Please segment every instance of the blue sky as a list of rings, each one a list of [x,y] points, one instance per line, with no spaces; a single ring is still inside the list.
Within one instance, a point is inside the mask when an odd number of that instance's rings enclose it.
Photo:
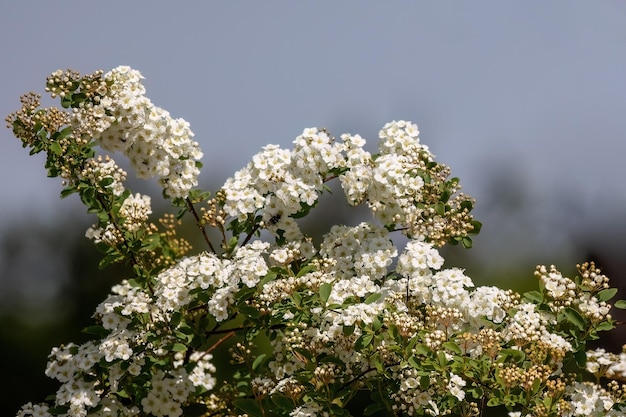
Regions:
[[[375,144],[379,127],[393,119],[408,119],[419,124],[422,141],[461,178],[465,191],[478,198],[477,214],[486,224],[480,243],[486,247],[499,244],[503,233],[528,233],[528,250],[552,236],[558,245],[569,236],[557,230],[593,225],[626,212],[626,186],[623,181],[626,122],[626,4],[622,1],[548,1],[397,2],[321,1],[212,2],[116,1],[74,1],[13,1],[0,4],[0,48],[3,62],[0,68],[0,112],[4,116],[18,107],[20,94],[32,90],[43,92],[45,77],[54,70],[68,67],[85,72],[128,64],[144,73],[148,96],[156,104],[189,121],[205,153],[203,178],[219,184],[269,142],[287,146],[306,127],[327,127],[337,136],[345,132],[358,133]],[[81,210],[78,201],[58,201],[59,181],[45,178],[42,158],[30,158],[6,129],[0,133],[0,202],[0,229],[17,216],[62,217]],[[513,177],[526,210],[516,221],[480,203],[502,178]],[[540,227],[528,227],[532,219],[540,219]]]

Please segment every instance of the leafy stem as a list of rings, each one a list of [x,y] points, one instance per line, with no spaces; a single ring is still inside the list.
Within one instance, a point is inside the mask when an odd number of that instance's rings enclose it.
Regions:
[[[200,231],[202,235],[204,240],[207,244],[213,253],[217,253],[210,240],[207,233],[205,228],[202,223],[200,217],[195,208],[195,207],[188,196],[185,200],[188,209],[192,214],[195,220],[196,224]]]

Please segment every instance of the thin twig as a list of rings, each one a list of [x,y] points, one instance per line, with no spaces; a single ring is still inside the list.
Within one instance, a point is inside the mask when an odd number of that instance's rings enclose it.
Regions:
[[[211,352],[228,339],[236,334],[236,330],[232,330],[232,331],[228,333],[218,340],[215,344],[205,351],[205,355]]]
[[[340,387],[338,391],[340,391],[346,388],[350,385],[357,381],[368,373],[377,369],[375,368],[368,367],[368,369],[367,369],[356,376],[350,380],[346,382]]]
[[[243,246],[247,244],[255,233],[257,232],[260,226],[260,225],[258,222],[254,227],[248,234],[242,243],[241,246]]]
[[[122,231],[116,221],[111,211],[108,207],[108,204],[106,204],[102,197],[102,194],[98,192],[96,195],[97,199],[102,206],[105,207],[106,211],[109,221],[122,238],[123,243],[131,257],[130,261],[132,266],[140,265],[133,251],[131,251],[127,241],[126,240]]]
[[[203,237],[205,241],[208,245],[211,251],[216,254],[217,253],[210,241],[205,228],[201,223],[201,220],[191,201],[188,196],[185,200],[188,208],[194,217],[197,226],[200,230]]]

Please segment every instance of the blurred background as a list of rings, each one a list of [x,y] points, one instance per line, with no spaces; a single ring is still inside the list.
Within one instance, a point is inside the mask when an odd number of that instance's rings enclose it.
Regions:
[[[0,4],[0,113],[5,116],[19,107],[19,95],[32,90],[43,93],[46,76],[55,70],[70,68],[86,73],[127,64],[143,73],[149,99],[175,116],[188,120],[205,154],[202,188],[215,190],[265,144],[274,143],[287,147],[305,127],[326,127],[337,137],[342,133],[360,133],[375,150],[378,131],[388,120],[407,119],[420,125],[421,139],[464,185],[464,191],[479,200],[474,215],[485,224],[472,250],[446,249],[447,264],[465,268],[477,284],[504,286],[520,291],[535,288],[534,265],[555,263],[565,274],[575,274],[575,264],[594,259],[621,289],[625,286],[626,186],[624,182],[626,143],[626,3],[620,0],[597,2],[577,0],[506,2],[499,1],[447,2],[168,2],[76,1],[13,1]],[[58,387],[42,373],[52,345],[85,340],[80,332],[112,284],[127,276],[122,267],[97,270],[98,254],[83,234],[92,221],[75,197],[59,200],[60,181],[46,178],[42,155],[30,157],[7,128],[0,133],[0,244],[0,374],[4,382],[0,400],[0,415],[13,415],[25,401],[41,401]],[[355,222],[346,206],[339,205],[314,219],[316,230],[335,222]],[[153,192],[153,204],[163,206],[154,184],[132,181],[133,191]],[[623,330],[601,342],[617,350],[626,341]]]

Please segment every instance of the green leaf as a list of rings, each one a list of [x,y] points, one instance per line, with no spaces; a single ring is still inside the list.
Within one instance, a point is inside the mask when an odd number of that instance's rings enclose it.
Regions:
[[[374,366],[378,372],[382,374],[385,370],[384,365],[379,355],[377,354],[371,358],[371,359]]]
[[[69,94],[62,97],[61,98],[61,106],[64,108],[69,108],[72,102],[71,95]]]
[[[302,203],[300,204],[301,208],[298,212],[290,215],[290,217],[298,219],[298,218],[302,218],[306,216],[310,211],[310,210],[316,206],[317,206],[319,200],[315,200],[315,201],[312,206],[307,205],[309,204]]]
[[[382,294],[380,293],[372,293],[374,294],[370,294],[365,300],[364,303],[367,304],[371,304],[381,298]]]
[[[191,335],[192,337],[195,333],[195,330],[191,327],[188,325],[184,324],[179,327],[175,332],[175,333],[179,339],[189,340]]]
[[[210,197],[211,193],[210,191],[205,191],[198,189],[194,189],[189,191],[188,197],[191,202],[195,204],[206,200]],[[186,206],[186,200],[179,198],[174,200],[184,200],[181,205],[179,201],[177,204],[184,206]],[[203,164],[198,161],[196,163],[196,167],[201,168]]]
[[[615,326],[612,322],[608,321],[604,321],[604,322],[599,323],[595,330],[598,331],[607,331],[611,330],[615,328]]]
[[[372,330],[376,332],[382,328],[383,324],[383,322],[379,319],[378,315],[377,317],[375,317],[372,323]]]
[[[582,349],[574,353],[574,357],[578,366],[582,368],[584,368],[586,364],[587,359],[585,350],[583,349]]]
[[[435,205],[435,212],[439,215],[444,215],[446,210],[446,206],[444,202],[440,201]]]
[[[263,363],[266,357],[266,353],[259,355],[254,361],[252,365],[252,369],[255,370]]]
[[[78,191],[77,190],[74,186],[68,186],[61,191],[61,193],[60,197],[63,198],[64,198]]]
[[[178,325],[181,321],[183,317],[182,313],[179,311],[174,311],[171,316],[170,322],[170,326],[174,327]]]
[[[299,270],[297,276],[296,274],[296,278],[299,278],[311,272],[314,272],[316,269],[315,265],[309,264]]]
[[[82,330],[82,333],[88,334],[96,336],[100,338],[104,337],[110,333],[110,331],[101,326],[95,325],[94,326],[90,326],[86,327]]]
[[[239,240],[237,236],[232,236],[234,237],[231,237],[227,245],[227,249],[228,253],[232,253],[236,248],[238,246]]]
[[[469,211],[471,211],[473,208],[473,202],[470,200],[465,200],[461,202],[460,207],[461,209],[465,209]]]
[[[374,334],[370,333],[366,333],[362,335],[361,335],[356,341],[354,346],[356,350],[361,350],[366,347],[370,345],[374,337]]]
[[[525,353],[519,350],[513,349],[502,349],[500,352],[500,357],[499,362],[505,363],[509,361],[516,363],[521,363],[525,358]]]
[[[429,355],[432,351],[427,345],[420,343],[421,344],[416,344],[414,348],[415,353],[421,355]]]
[[[539,304],[543,302],[543,295],[541,292],[537,291],[531,291],[523,294],[523,298],[524,300],[532,303]]]
[[[552,406],[552,399],[550,396],[546,396],[543,401],[543,405],[544,405],[546,410],[551,410]]]
[[[319,293],[321,301],[325,304],[326,304],[330,296],[332,289],[332,284],[328,283],[324,283],[320,286],[319,291]]]
[[[105,188],[114,183],[114,178],[112,177],[105,177],[101,180],[100,180],[98,185],[102,188]]]
[[[85,101],[86,99],[86,94],[82,92],[79,92],[72,94],[72,106],[74,107],[78,107],[80,103]]]
[[[53,137],[54,140],[59,141],[68,137],[72,132],[72,128],[68,126],[55,134]]]
[[[242,287],[237,293],[235,297],[236,299],[236,304],[238,307],[247,306],[246,300],[250,299],[256,292],[256,288]]]
[[[611,299],[617,294],[618,290],[617,288],[608,288],[603,290],[596,294],[596,296],[600,301],[607,301]]]
[[[143,239],[142,246],[144,249],[153,250],[159,247],[161,242],[161,236],[158,234],[150,234],[152,235],[145,236]]]
[[[564,317],[568,322],[574,325],[577,329],[581,331],[585,330],[586,324],[585,319],[581,316],[579,312],[574,309],[570,307],[566,307],[560,311],[559,316],[560,319]]]
[[[59,143],[57,142],[51,142],[49,148],[52,153],[56,155],[61,155],[62,153],[62,149]]]
[[[420,363],[416,358],[415,356],[411,356],[408,360],[409,365],[416,369],[420,369],[421,368],[421,364]]]
[[[451,190],[449,189],[444,189],[441,194],[440,197],[440,202],[444,202],[444,203],[448,202],[452,194]]]
[[[380,402],[376,402],[367,406],[362,413],[366,416],[370,416],[378,412],[386,409],[386,407],[384,403]]]
[[[437,359],[439,363],[442,367],[447,367],[449,362],[447,356],[444,351],[440,351],[438,352],[437,353]]]
[[[302,303],[302,299],[301,295],[297,292],[295,292],[291,294],[291,299],[293,300],[294,304],[296,307],[300,307]]]
[[[171,351],[178,352],[182,352],[187,350],[187,346],[181,343],[176,343],[172,346]]]
[[[626,309],[626,300],[619,300],[614,303],[614,307],[620,309]]]
[[[240,410],[246,413],[251,417],[262,417],[263,415],[262,411],[257,402],[251,399],[237,399],[233,401],[234,406]]]
[[[260,311],[254,307],[247,305],[241,305],[240,307],[239,305],[239,310],[244,316],[249,317],[255,319],[259,318],[261,315]]]
[[[473,227],[473,228],[470,233],[474,235],[480,233],[482,227],[482,223],[481,222],[476,220],[472,220],[470,223]]]
[[[448,350],[455,353],[459,355],[463,354],[462,353],[461,349],[457,343],[450,341],[442,343],[444,344],[441,345]]]
[[[271,399],[274,404],[280,409],[287,410],[291,410],[294,406],[294,405],[293,401],[284,395],[276,393],[271,396]]]
[[[498,398],[494,397],[492,397],[488,400],[487,405],[489,407],[494,407],[499,405],[503,402]]]

